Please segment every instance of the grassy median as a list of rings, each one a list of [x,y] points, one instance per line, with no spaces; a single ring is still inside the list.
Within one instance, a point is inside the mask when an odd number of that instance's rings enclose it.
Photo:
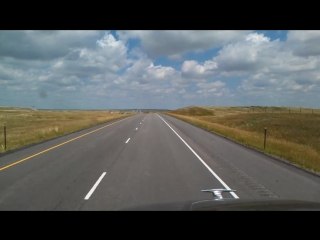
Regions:
[[[7,151],[23,146],[39,142],[63,135],[100,124],[116,119],[125,117],[130,115],[122,112],[98,111],[52,111],[11,108],[0,108],[0,153],[5,151],[4,146],[4,136],[3,132],[4,130],[3,125],[6,124],[7,140]]]
[[[165,113],[167,114],[195,125],[220,134],[244,144],[278,157],[285,159],[301,167],[315,172],[320,173],[320,109],[302,109],[300,114],[300,108],[252,107],[232,107],[202,107],[189,107]],[[267,134],[266,149],[264,149],[264,128],[267,127]]]

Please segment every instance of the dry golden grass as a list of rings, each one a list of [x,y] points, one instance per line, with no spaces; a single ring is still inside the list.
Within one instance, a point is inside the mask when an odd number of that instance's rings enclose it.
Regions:
[[[221,116],[238,114],[251,113],[282,113],[280,114],[287,113],[300,113],[300,108],[290,107],[269,107],[255,106],[251,106],[249,107],[202,107],[203,109],[210,110],[214,112],[215,116]],[[301,114],[312,114],[312,113],[316,114],[320,114],[320,109],[302,108],[301,109]]]
[[[188,107],[180,109],[175,110],[174,113],[187,116],[213,116],[214,114],[214,112],[210,109],[193,106],[192,107]]]
[[[165,113],[185,121],[225,136],[247,145],[276,156],[280,157],[309,170],[320,173],[320,113],[318,109],[314,110],[314,114],[302,112],[302,115],[299,108],[290,108],[290,114],[285,111],[281,114],[278,112],[266,112],[262,111],[259,113],[256,108],[254,112],[248,113],[243,110],[244,108],[210,107],[205,107],[206,111],[211,109],[212,113],[208,116],[189,116],[181,114],[181,109]],[[264,149],[264,127],[267,127],[267,140],[266,149]],[[295,110],[298,113],[291,113]]]
[[[0,152],[4,152],[3,124],[6,124],[7,134],[7,150],[15,149],[15,148],[38,142],[67,134],[76,131],[110,121],[130,115],[117,112],[111,113],[107,111],[36,111],[25,109],[16,110],[0,108]]]

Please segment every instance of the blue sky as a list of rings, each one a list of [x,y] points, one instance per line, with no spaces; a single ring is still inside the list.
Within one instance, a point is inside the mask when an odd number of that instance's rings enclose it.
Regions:
[[[197,30],[183,31],[143,31],[87,31],[64,31],[0,31],[0,106],[13,106],[61,109],[76,109],[157,108],[174,109],[191,105],[208,106],[244,106],[253,105],[272,106],[296,106],[320,108],[320,31],[288,31],[284,30],[208,31]]]

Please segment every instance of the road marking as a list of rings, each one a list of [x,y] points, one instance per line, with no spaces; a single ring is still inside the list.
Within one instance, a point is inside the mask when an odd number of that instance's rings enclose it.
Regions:
[[[194,154],[203,164],[214,176],[225,188],[230,190],[229,186],[211,169],[201,158],[184,140],[179,135],[164,119],[157,114],[160,119],[166,123],[166,124],[180,139]],[[230,192],[231,195],[235,198],[239,198],[234,192]]]
[[[15,165],[30,159],[34,157],[49,151],[63,145],[73,141],[80,138],[107,127],[119,122],[120,122],[126,119],[131,118],[129,117],[124,119],[123,119],[107,125],[97,129],[89,132],[87,133],[74,138],[62,143],[47,149],[35,154],[20,160],[13,163],[5,166],[1,168],[0,167],[0,171],[4,170]]]
[[[138,130],[138,128],[135,129]]]
[[[91,189],[85,197],[85,198],[83,199],[88,200],[94,191],[97,187],[98,185],[106,174],[106,172],[103,172],[103,173]]]
[[[140,123],[141,125],[141,122]]]
[[[128,143],[130,139],[130,138],[125,142]]]

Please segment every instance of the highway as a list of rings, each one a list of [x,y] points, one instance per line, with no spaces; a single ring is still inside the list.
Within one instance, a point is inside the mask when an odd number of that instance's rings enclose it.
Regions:
[[[117,210],[150,204],[176,202],[194,200],[212,199],[212,195],[200,190],[216,188],[230,188],[237,191],[233,193],[222,193],[225,198],[255,199],[274,198],[316,201],[320,202],[320,178],[314,175],[245,147],[185,122],[163,114],[151,113],[147,114],[137,114],[121,120],[117,120],[77,132],[20,150],[0,157],[0,210]]]

